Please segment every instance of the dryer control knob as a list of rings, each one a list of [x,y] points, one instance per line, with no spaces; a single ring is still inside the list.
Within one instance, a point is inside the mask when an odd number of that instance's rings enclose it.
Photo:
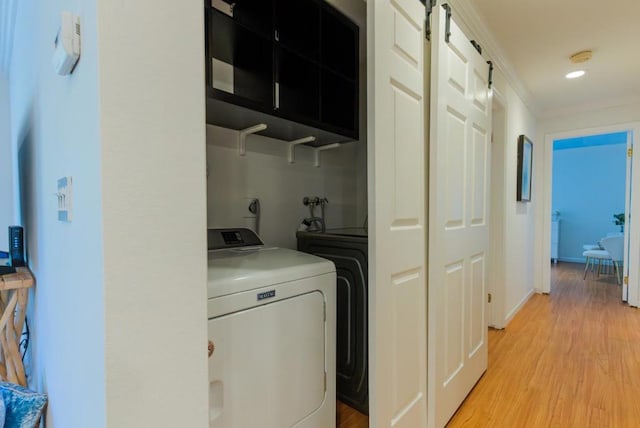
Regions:
[[[212,355],[215,349],[214,343],[212,341],[208,341],[208,357],[210,358]]]

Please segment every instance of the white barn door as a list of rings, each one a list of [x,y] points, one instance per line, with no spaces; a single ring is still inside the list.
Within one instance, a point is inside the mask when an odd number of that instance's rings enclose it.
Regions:
[[[369,225],[370,286],[369,290],[370,384],[370,425],[377,428],[390,427],[416,428],[426,426],[426,351],[425,186],[424,115],[424,6],[417,0],[369,0],[367,27],[368,65],[368,148]]]
[[[429,190],[429,385],[429,426],[443,427],[487,368],[487,326],[485,318],[486,285],[489,243],[488,196],[491,119],[491,100],[488,88],[488,64],[473,47],[452,19],[447,24],[447,11],[439,5],[433,10],[432,23],[431,90]],[[450,34],[445,42],[447,30]]]

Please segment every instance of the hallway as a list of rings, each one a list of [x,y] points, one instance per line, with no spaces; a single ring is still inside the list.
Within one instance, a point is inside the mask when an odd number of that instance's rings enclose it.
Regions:
[[[637,427],[640,423],[640,408],[637,404],[640,399],[640,311],[620,303],[621,289],[611,275],[602,276],[596,280],[590,274],[585,282],[582,278],[583,264],[561,263],[551,267],[551,295],[534,295],[504,330],[489,330],[489,368],[449,423],[448,427]]]

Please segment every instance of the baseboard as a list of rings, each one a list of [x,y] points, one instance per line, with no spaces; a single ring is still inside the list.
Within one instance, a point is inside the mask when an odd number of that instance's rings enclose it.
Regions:
[[[585,263],[585,261],[586,261],[584,257],[580,258],[572,257],[559,257],[558,260],[560,262],[580,263]]]
[[[534,289],[531,289],[515,307],[509,312],[505,318],[504,326],[505,324],[505,327],[520,310],[524,305],[533,295],[535,291]]]

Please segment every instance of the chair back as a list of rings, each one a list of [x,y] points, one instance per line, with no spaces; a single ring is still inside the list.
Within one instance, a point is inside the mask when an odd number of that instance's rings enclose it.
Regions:
[[[613,236],[601,239],[600,243],[604,249],[608,252],[613,260],[619,261],[623,260],[624,254],[624,236]]]

